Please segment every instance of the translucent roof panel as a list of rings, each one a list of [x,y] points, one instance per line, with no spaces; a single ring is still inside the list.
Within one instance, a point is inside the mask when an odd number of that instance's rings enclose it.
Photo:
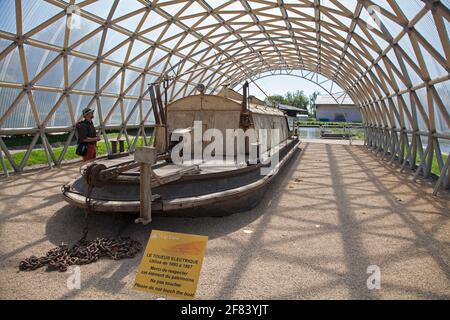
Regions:
[[[318,83],[335,83],[359,106],[367,109],[365,122],[379,123],[390,120],[376,113],[383,107],[372,109],[374,104],[382,102],[389,108],[401,108],[405,93],[414,106],[417,126],[440,132],[448,132],[450,107],[448,103],[450,47],[449,43],[450,17],[448,1],[414,0],[403,1],[387,0],[273,0],[103,0],[93,1],[33,0],[0,0],[0,129],[20,127],[31,128],[74,125],[82,108],[89,106],[98,108],[101,112],[100,126],[137,124],[144,121],[144,108],[148,108],[147,84],[167,78],[171,79],[168,94],[171,100],[196,93],[196,84],[205,83],[208,93],[217,93],[223,85],[235,86],[258,75],[279,70],[300,70],[316,75]],[[391,125],[401,124],[398,118],[389,121]],[[385,101],[396,97],[402,100],[398,101]]]

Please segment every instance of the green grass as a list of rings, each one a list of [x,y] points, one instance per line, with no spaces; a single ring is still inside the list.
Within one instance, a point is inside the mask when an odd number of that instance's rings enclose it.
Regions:
[[[437,174],[435,175],[440,176],[441,170],[439,169],[439,165],[436,156],[433,157],[432,168],[432,173]],[[448,155],[443,154],[443,160],[444,164],[445,164],[448,158]],[[419,165],[420,165],[420,160],[421,162],[419,155],[417,155],[417,160],[416,164]]]
[[[365,134],[364,130],[345,130],[341,128],[331,128],[331,131],[335,134],[339,134],[350,133],[353,135],[353,139],[360,140],[364,140],[365,138]]]
[[[432,168],[432,172],[436,174],[438,176],[440,176],[441,170],[439,168],[438,162],[436,158],[437,157],[434,157],[433,162]],[[448,156],[444,155],[443,154],[443,158],[444,164],[445,164],[448,158]]]
[[[440,168],[439,170],[439,165],[437,159],[437,158],[434,154],[433,158],[432,167],[432,173],[438,176],[440,176],[441,172]],[[416,158],[417,158],[416,162],[416,166],[418,166],[421,164],[421,160],[419,154],[417,154]],[[444,154],[442,155],[444,164],[445,164],[448,158],[448,155]],[[406,158],[406,150],[404,153],[404,157]]]
[[[33,167],[33,166],[46,164],[48,163],[46,155],[44,150],[39,149],[33,150],[30,156],[26,167]],[[66,161],[77,159],[81,159],[81,157],[75,154],[76,146],[70,146],[65,154],[64,159]],[[103,156],[107,154],[106,143],[102,141],[97,144],[97,156]],[[19,165],[23,159],[27,151],[23,151],[12,154],[12,158],[17,165]],[[59,159],[64,148],[62,147],[53,148],[53,150],[56,158]],[[140,147],[144,145],[144,141],[141,136],[135,146]],[[12,167],[8,160],[4,156],[7,169],[11,172]],[[111,138],[117,137],[119,134],[108,134],[108,137]],[[3,172],[3,167],[0,162],[0,171]],[[129,138],[132,139],[132,137]]]

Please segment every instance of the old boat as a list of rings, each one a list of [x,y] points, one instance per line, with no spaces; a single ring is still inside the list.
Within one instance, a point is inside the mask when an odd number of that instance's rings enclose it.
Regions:
[[[257,204],[271,181],[299,150],[300,140],[289,130],[286,116],[281,110],[267,106],[261,101],[248,95],[248,87],[242,95],[225,87],[219,95],[207,95],[203,94],[185,97],[166,106],[164,126],[157,126],[155,147],[158,151],[158,158],[151,171],[151,212],[156,215],[193,216],[223,216],[250,209]],[[89,193],[89,206],[93,211],[102,212],[139,213],[141,207],[140,198],[140,170],[132,154],[124,157],[99,160],[83,168],[83,175],[74,181],[63,187],[63,198],[72,205],[82,208],[87,206],[88,183],[95,186]],[[195,121],[202,121],[204,129],[215,128],[223,132],[227,129],[280,129],[280,142],[265,154],[260,150],[259,137],[256,145],[245,145],[246,162],[238,163],[234,160],[223,161],[218,164],[196,159],[180,163],[173,162],[169,151],[174,146],[169,144],[168,139],[174,132],[188,130],[193,127]],[[276,146],[278,151],[279,161],[271,164],[259,161],[265,157],[270,157]],[[251,148],[256,148],[257,158],[249,161]],[[262,169],[266,169],[267,173],[262,174]]]

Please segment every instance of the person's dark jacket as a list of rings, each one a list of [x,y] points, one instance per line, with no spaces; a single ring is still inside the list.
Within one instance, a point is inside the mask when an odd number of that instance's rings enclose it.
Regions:
[[[83,143],[85,139],[90,138],[94,138],[97,136],[95,127],[92,122],[85,120],[78,123],[77,126],[78,140],[78,144]]]

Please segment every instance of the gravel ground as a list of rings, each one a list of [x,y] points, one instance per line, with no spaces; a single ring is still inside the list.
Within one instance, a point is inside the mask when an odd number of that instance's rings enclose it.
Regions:
[[[131,236],[145,244],[152,229],[189,233],[210,236],[197,294],[199,299],[450,299],[450,196],[448,192],[433,198],[431,183],[424,181],[413,182],[412,175],[400,173],[398,167],[385,166],[379,158],[357,146],[308,142],[303,145],[304,149],[272,185],[258,207],[250,211],[223,218],[158,218],[148,227],[132,224],[133,217],[125,215],[96,215],[91,218],[91,236]],[[81,290],[68,290],[67,285],[68,274],[40,270],[29,273],[18,272],[18,263],[28,256],[41,254],[62,242],[72,243],[79,239],[82,231],[83,211],[69,207],[60,197],[60,186],[78,175],[78,165],[73,165],[62,169],[47,170],[0,180],[0,299],[157,299],[154,295],[133,291],[132,286],[140,258],[118,262],[107,260],[81,267]],[[381,289],[372,291],[367,288],[367,267],[377,265],[381,271]]]

